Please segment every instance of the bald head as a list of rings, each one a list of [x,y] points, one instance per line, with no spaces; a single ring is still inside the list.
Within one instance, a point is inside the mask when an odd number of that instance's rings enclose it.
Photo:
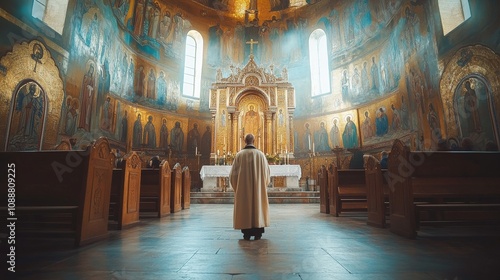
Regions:
[[[246,145],[253,145],[254,143],[255,138],[253,134],[247,134],[245,138],[245,141]]]

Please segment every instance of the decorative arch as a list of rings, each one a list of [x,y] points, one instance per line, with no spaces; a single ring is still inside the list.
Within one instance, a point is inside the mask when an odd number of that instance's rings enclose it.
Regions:
[[[236,95],[234,99],[234,103],[237,107],[239,103],[240,103],[242,99],[249,95],[257,95],[264,100],[268,107],[271,106],[271,102],[269,94],[268,96],[265,91],[258,87],[245,87],[240,90]]]
[[[45,95],[43,116],[43,123],[42,130],[40,134],[38,149],[52,149],[58,142],[58,128],[61,123],[62,106],[65,99],[64,87],[59,70],[49,50],[42,41],[37,40],[33,40],[29,42],[22,42],[14,45],[12,50],[0,58],[0,63],[3,67],[0,73],[0,119],[6,120],[0,123],[0,132],[5,136],[0,138],[0,145],[5,151],[7,148],[8,139],[12,139],[10,130],[10,126],[12,119],[11,113],[15,105],[16,98],[26,81],[34,82],[41,89],[50,89],[50,91],[43,91]]]
[[[214,129],[212,152],[214,158],[214,151],[236,152],[244,146],[244,135],[252,132],[256,137],[256,146],[263,151],[270,154],[277,152],[279,147],[286,151],[288,146],[293,147],[292,126],[293,114],[295,107],[294,89],[288,81],[287,69],[283,67],[281,77],[275,76],[271,65],[269,70],[257,66],[251,54],[247,65],[242,69],[232,66],[229,77],[223,77],[221,68],[217,72],[216,82],[212,86],[210,100],[210,109],[212,113],[212,122]],[[281,112],[280,118],[284,124],[278,126],[277,112]],[[285,136],[278,139],[277,135]],[[254,106],[252,111],[249,107]]]
[[[500,89],[500,78],[497,74],[498,69],[500,69],[500,56],[496,54],[493,50],[481,45],[470,46],[459,49],[450,59],[446,65],[440,83],[440,88],[441,96],[444,112],[444,117],[446,125],[446,136],[459,138],[464,137],[463,126],[464,119],[463,114],[458,108],[460,95],[464,95],[464,85],[466,80],[474,79],[484,84],[485,95],[491,121],[491,128],[496,139],[494,140],[498,145],[500,140],[499,129],[500,112],[498,110],[500,107],[500,95],[493,93],[498,93]]]

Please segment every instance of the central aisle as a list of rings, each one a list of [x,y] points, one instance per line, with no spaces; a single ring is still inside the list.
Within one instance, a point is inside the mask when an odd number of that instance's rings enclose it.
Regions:
[[[82,248],[50,252],[42,252],[19,256],[18,273],[26,272],[26,264],[37,271],[29,274],[26,279],[212,279],[294,279],[298,280],[345,279],[486,279],[500,262],[500,245],[497,237],[486,230],[469,231],[475,236],[466,237],[438,229],[425,232],[416,240],[405,239],[390,233],[387,229],[372,228],[366,225],[366,214],[352,214],[337,218],[319,212],[319,204],[271,204],[271,226],[266,229],[262,240],[244,241],[241,232],[232,228],[232,218],[233,204],[193,204],[191,208],[160,219],[146,219],[138,226],[121,231],[112,232],[110,239]],[[433,234],[445,234],[438,237]]]

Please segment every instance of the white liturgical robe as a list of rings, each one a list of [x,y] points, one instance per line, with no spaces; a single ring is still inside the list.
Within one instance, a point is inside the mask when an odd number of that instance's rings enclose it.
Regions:
[[[237,153],[234,160],[229,177],[231,185],[234,190],[234,200],[233,225],[234,229],[240,229],[261,228],[269,226],[269,204],[267,192],[267,187],[270,182],[270,169],[266,157],[262,152],[251,145],[247,145],[244,149]]]

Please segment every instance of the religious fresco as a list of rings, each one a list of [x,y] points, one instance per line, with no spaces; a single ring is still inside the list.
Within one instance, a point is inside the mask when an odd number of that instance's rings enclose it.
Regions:
[[[139,108],[132,103],[121,103],[117,100],[111,101],[117,103],[116,108],[123,107],[116,110],[122,112],[117,116],[114,125],[115,135],[119,137],[119,141],[129,150],[142,151],[151,155],[160,155],[164,157],[171,155],[174,156],[179,156],[187,151],[187,134],[186,129],[187,119],[183,118],[173,118],[160,111],[152,111],[145,108]]]
[[[404,1],[393,1],[389,9],[389,3],[381,0],[376,4],[360,1],[344,5],[343,13],[332,9],[329,18],[323,17],[318,21],[326,27],[327,36],[341,39],[332,44],[331,54],[334,65],[338,62],[345,62],[342,66],[335,68],[331,71],[332,91],[331,95],[315,97],[308,101],[308,89],[301,91],[304,96],[297,96],[305,102],[299,102],[296,111],[297,117],[302,117],[313,111],[322,113],[350,109],[357,109],[360,120],[362,146],[375,148],[394,139],[414,133],[430,138],[432,134],[428,125],[429,107],[430,100],[434,100],[438,93],[439,75],[437,57],[431,43],[433,34],[423,26],[429,23],[423,19],[424,6]],[[356,11],[365,11],[358,24],[352,24],[350,29],[341,28],[333,29],[332,24],[341,25],[352,21],[348,15]],[[359,44],[367,40],[379,45],[378,51],[366,51],[366,44]],[[359,54],[351,62],[341,55],[346,51],[352,53],[358,49]],[[384,13],[380,13],[381,9],[367,9],[367,5],[383,7]],[[382,41],[378,41],[376,35],[381,32],[385,34]],[[440,100],[436,100],[432,107],[441,108]],[[394,93],[399,93],[398,100],[394,100]],[[436,135],[435,144],[443,135]],[[393,24],[386,26],[387,22],[392,19]]]
[[[63,135],[71,136],[75,133],[77,126],[77,122],[79,118],[80,106],[80,102],[78,98],[74,98],[71,96],[67,96],[66,101],[64,108],[64,119],[61,131],[62,136]]]
[[[72,39],[75,46],[72,50],[76,57],[88,57],[96,61],[100,78],[100,84],[105,94],[108,90],[116,95],[141,104],[161,108],[165,105],[171,110],[176,110],[179,104],[180,86],[175,73],[179,69],[162,69],[150,62],[141,61],[133,51],[137,51],[146,57],[164,61],[173,58],[165,54],[173,51],[164,52],[163,56],[155,54],[154,47],[159,47],[158,40],[167,34],[161,34],[162,28],[159,19],[160,9],[168,16],[171,11],[157,2],[140,0],[135,2],[135,7],[130,8],[130,4],[135,1],[115,1],[110,10],[100,2],[79,3],[74,14],[76,30]],[[175,51],[180,53],[176,56],[174,61],[178,60],[183,52],[184,41],[184,35],[189,29],[190,24],[179,14],[174,16],[172,23],[166,30],[177,36],[168,38],[177,40]],[[110,40],[107,38],[125,39],[125,45],[119,40]],[[167,42],[170,49],[175,49],[171,41]],[[107,20],[117,16],[117,21]]]
[[[112,6],[113,14],[117,19],[121,29],[127,32],[125,38],[132,40],[137,43],[133,45],[140,51],[158,60],[163,56],[179,59],[182,58],[185,35],[192,26],[181,10],[176,10],[173,6],[168,6],[163,2],[147,0],[139,0],[135,1],[125,0],[116,0]]]
[[[420,43],[424,41],[431,42],[429,34],[421,33],[420,28],[421,23],[419,18],[423,10],[412,6],[403,6],[395,16],[397,23],[391,28],[386,41],[380,44],[380,48],[377,53],[368,53],[364,58],[362,57],[343,67],[334,69],[335,77],[333,93],[335,95],[341,94],[341,107],[356,106],[382,97],[392,92],[400,87],[405,63],[411,60],[411,57],[417,54],[421,56],[425,49],[432,46]],[[431,69],[425,65],[419,65],[422,72],[426,72],[433,71],[437,73],[437,69]],[[427,63],[437,60],[432,57],[428,57]],[[418,14],[414,11],[419,10]],[[380,30],[379,27],[374,31]]]
[[[73,14],[73,27],[70,65],[85,65],[85,68],[72,67],[68,68],[68,76],[81,81],[77,87],[69,90],[67,100],[63,110],[67,117],[60,130],[64,137],[77,138],[77,146],[86,144],[93,135],[100,135],[116,139],[126,147],[143,147],[158,148],[160,141],[159,129],[163,126],[161,118],[171,119],[169,112],[182,114],[191,111],[197,113],[201,102],[182,98],[178,73],[179,58],[183,52],[184,35],[189,29],[190,24],[174,7],[147,0],[149,1],[113,1],[110,7],[100,1],[79,1]],[[130,104],[136,104],[152,109],[142,112],[141,127],[136,120],[137,114],[131,114],[134,110]],[[160,63],[151,61],[151,57],[155,61],[173,61],[166,64],[177,66],[160,67]],[[133,136],[138,134],[142,125],[142,139],[133,141]],[[164,115],[159,117],[155,110],[166,110]],[[205,112],[209,110],[206,97],[203,104]],[[136,132],[134,135],[134,123],[136,123]],[[167,19],[173,14],[171,22]],[[184,142],[180,147],[185,150]],[[76,125],[72,124],[76,118]]]
[[[45,122],[45,115],[47,108],[47,99],[46,94],[42,88],[35,81],[26,81],[21,84],[15,95],[12,102],[14,106],[10,121],[9,137],[7,141],[7,151],[40,150],[41,138]]]
[[[81,92],[79,98],[81,100],[81,104],[80,117],[78,123],[78,128],[82,128],[87,131],[90,131],[90,126],[92,115],[92,111],[96,93],[96,89],[95,84],[96,84],[95,71],[95,63],[89,60],[87,70],[82,79]]]
[[[0,57],[0,68],[5,69],[0,74],[0,119],[4,120],[0,125],[0,144],[4,150],[14,151],[35,150],[47,149],[55,146],[57,142],[58,126],[61,119],[61,111],[64,100],[63,82],[58,69],[50,51],[44,43],[38,40],[16,42],[10,51]]]
[[[492,110],[491,89],[484,78],[470,75],[458,85],[457,84],[455,95],[455,105],[460,133],[461,138],[468,138],[472,140],[475,146],[479,149],[485,147],[487,142],[496,142],[495,139],[494,125],[491,114]]]
[[[305,154],[313,152],[318,155],[331,155],[334,148],[342,148],[347,150],[361,148],[360,133],[360,128],[358,118],[358,113],[355,109],[319,117],[309,118],[305,120],[300,119],[295,121],[294,136],[294,154],[299,157]]]
[[[478,45],[465,47],[459,50],[448,60],[441,81],[441,92],[440,96],[443,106],[443,118],[446,122],[441,128],[446,131],[449,140],[454,139],[459,143],[465,140],[470,141],[474,150],[484,150],[492,144],[498,146],[500,135],[498,128],[500,97],[494,93],[499,89],[498,77],[494,74],[500,62],[500,57],[490,49],[483,46]]]
[[[392,17],[401,13],[400,23],[394,27],[385,50],[370,54],[364,59],[332,71],[332,79],[341,78],[337,82],[333,81],[333,96],[311,99],[307,96],[309,91],[307,84],[300,83],[302,88],[296,98],[305,102],[298,102],[295,114],[299,117],[307,106],[329,112],[333,108],[341,109],[355,108],[373,100],[379,99],[399,86],[401,74],[396,75],[403,64],[403,59],[383,59],[400,53],[395,50],[403,47],[401,42],[406,42],[407,46],[417,46],[415,36],[421,35],[413,30],[407,31],[409,24],[418,31],[419,21],[412,7],[407,6],[403,12],[403,5],[396,0],[389,9],[381,9],[390,4],[383,1],[378,4],[380,9],[370,10],[368,2],[358,1],[344,5],[340,16],[333,11],[328,17],[321,18],[317,21],[325,26],[328,35],[336,34],[332,27],[332,23],[347,26],[355,14],[362,14],[362,20],[351,28],[339,28],[338,33],[341,40],[331,51],[333,58],[344,49],[361,48],[359,44],[375,36]],[[132,102],[156,109],[166,109],[171,112],[196,111],[197,104],[189,99],[181,101],[180,84],[172,73],[151,65],[148,61],[135,58],[126,50],[119,51],[124,47],[110,45],[102,40],[104,33],[98,27],[111,24],[101,20],[109,15],[109,11],[90,6],[82,9],[82,22],[87,28],[81,30],[80,35],[84,48],[100,65],[98,101],[95,105],[97,111],[100,115],[107,102],[103,98],[108,91]],[[307,57],[307,32],[308,21],[298,17],[283,19],[274,17],[259,21],[254,19],[238,23],[234,26],[222,26],[218,21],[207,28],[208,39],[207,50],[210,54],[206,61],[209,67],[220,67],[224,73],[235,71],[226,68],[236,69],[249,54],[252,47],[256,63],[261,61],[271,69],[280,69],[274,65],[298,65],[290,70],[291,74],[303,76],[302,65],[307,63],[295,64]],[[157,60],[179,57],[169,49],[183,44],[176,35],[188,30],[192,24],[174,7],[145,0],[139,1],[116,1],[112,7],[112,14],[119,19],[115,30],[123,30],[125,35],[142,45],[132,44],[133,48],[147,56]],[[104,58],[106,53],[112,53],[123,56],[109,62]],[[200,109],[208,110],[208,99],[203,97],[199,104]],[[81,107],[80,120],[85,114],[85,108]],[[154,49],[159,46],[163,46],[163,52]],[[385,10],[385,15],[376,14],[380,10]],[[95,41],[102,42],[102,46],[96,47]],[[179,111],[179,103],[184,103],[183,109]],[[255,45],[246,43],[255,39]],[[204,83],[206,92],[210,83]],[[412,35],[403,37],[404,31]],[[114,30],[112,36],[118,36]],[[111,83],[109,77],[113,78]]]
[[[368,148],[371,146],[375,146],[380,143],[392,143],[392,139],[400,139],[411,133],[409,121],[409,114],[407,101],[405,99],[405,94],[398,93],[400,94],[395,94],[381,101],[373,103],[358,110],[360,121],[361,142],[363,147]]]
[[[77,139],[77,148],[97,137],[106,136],[128,149],[133,148],[166,151],[171,141],[171,130],[182,131],[183,140],[177,151],[192,153],[193,144],[188,135],[196,123],[201,142],[204,134],[210,135],[220,129],[229,130],[229,126],[217,126],[224,121],[217,115],[214,126],[209,120],[212,108],[210,102],[212,86],[218,75],[237,78],[251,51],[266,77],[279,77],[271,83],[289,82],[293,88],[294,109],[291,115],[281,99],[283,91],[264,90],[276,107],[275,118],[273,137],[285,136],[289,149],[306,153],[309,149],[302,135],[307,121],[311,142],[317,153],[326,153],[334,147],[376,149],[387,146],[393,139],[411,137],[416,149],[436,149],[439,140],[472,138],[476,149],[483,149],[486,143],[499,141],[498,125],[499,115],[498,78],[488,73],[496,73],[499,47],[496,37],[485,35],[482,46],[468,46],[465,40],[463,50],[437,58],[441,50],[436,50],[436,18],[431,4],[410,0],[388,1],[323,1],[302,7],[299,12],[277,12],[285,1],[272,1],[245,17],[228,19],[223,13],[213,11],[232,10],[239,1],[206,1],[208,9],[200,14],[189,9],[193,4],[173,1],[129,0],[98,1],[77,1],[65,29],[64,37],[69,39],[68,45],[53,36],[34,41],[12,19],[6,18],[7,39],[1,39],[0,80],[0,117],[7,120],[0,128],[4,136],[1,143],[4,148],[17,141],[19,149],[37,149],[50,148],[62,139]],[[184,98],[181,92],[185,34],[191,29],[199,31],[204,39],[204,50],[210,54],[204,62],[201,99]],[[307,42],[310,34],[315,28],[321,28],[327,33],[331,84],[331,94],[311,98]],[[37,124],[26,132],[39,138],[36,144],[27,140],[19,144],[19,128],[22,112],[21,100],[29,91],[28,82],[36,84],[46,103],[43,116],[34,119]],[[134,138],[134,126],[140,113],[141,137]],[[245,107],[237,120],[244,127],[244,114],[252,111]],[[226,124],[230,122],[229,106],[223,105]],[[285,129],[290,117],[298,132]],[[228,89],[228,102],[238,93]],[[207,147],[203,147],[202,156],[208,157]],[[223,139],[214,139],[220,149]],[[260,120],[264,122],[265,117],[260,110]]]

